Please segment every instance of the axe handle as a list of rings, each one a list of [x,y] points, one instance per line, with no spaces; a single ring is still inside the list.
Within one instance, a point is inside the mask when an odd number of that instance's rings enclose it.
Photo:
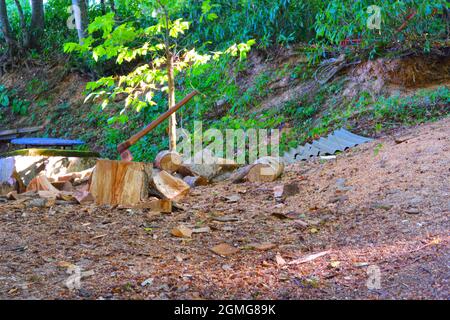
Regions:
[[[120,154],[125,151],[160,124],[184,105],[191,100],[194,96],[198,94],[198,91],[193,91],[181,100],[181,101],[161,115],[155,120],[146,127],[136,134],[124,142],[118,145],[117,149]]]

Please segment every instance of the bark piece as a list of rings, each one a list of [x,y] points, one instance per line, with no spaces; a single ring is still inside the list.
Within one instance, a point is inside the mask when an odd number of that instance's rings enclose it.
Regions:
[[[97,204],[102,205],[127,205],[131,206],[139,204],[148,197],[148,185],[151,178],[152,168],[151,164],[135,162],[118,161],[98,159],[92,178],[92,182],[90,188],[91,193],[94,197]]]
[[[177,152],[171,151],[165,150],[167,151],[163,151],[159,152],[155,159],[155,166],[160,169],[166,171],[170,173],[172,173],[178,170],[182,162],[182,158],[181,157]]]
[[[274,181],[280,177],[284,170],[284,163],[277,158],[273,157],[262,157],[256,161],[253,167],[249,171],[247,175],[247,179],[251,182],[270,182]]]
[[[73,195],[73,196],[78,203],[81,204],[93,203],[95,200],[94,196],[89,192],[85,191],[80,191],[82,192],[75,192]]]
[[[185,197],[189,191],[190,188],[188,184],[182,180],[174,177],[165,171],[158,171],[160,172],[154,171],[153,178],[151,182],[152,187],[160,194],[165,198],[172,200],[177,201]]]

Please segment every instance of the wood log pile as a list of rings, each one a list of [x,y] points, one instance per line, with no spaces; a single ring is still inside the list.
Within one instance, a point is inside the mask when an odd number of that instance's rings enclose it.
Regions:
[[[50,175],[45,169],[48,161],[44,160],[33,161],[25,170],[17,171],[17,166],[8,159],[0,159],[2,163],[0,171],[0,196],[9,200],[32,199],[41,199],[39,203],[45,206],[49,206],[60,203],[87,204],[118,206],[122,208],[138,208],[167,213],[172,212],[173,207],[186,196],[191,188],[207,185],[214,182],[227,180],[236,183],[246,181],[255,183],[274,181],[280,177],[284,170],[284,165],[278,158],[270,157],[262,157],[252,164],[241,167],[233,161],[216,157],[211,152],[206,151],[200,156],[207,159],[206,163],[202,163],[198,158],[183,160],[179,154],[169,151],[163,151],[156,156],[154,164],[148,163],[97,159],[94,167],[76,172],[70,172],[53,168]]]

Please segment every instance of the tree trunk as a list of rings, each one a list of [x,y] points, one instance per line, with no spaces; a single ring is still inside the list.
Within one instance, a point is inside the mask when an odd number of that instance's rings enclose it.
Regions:
[[[100,3],[102,15],[105,15],[106,13],[105,0],[101,0]]]
[[[15,2],[17,9],[19,17],[20,25],[22,33],[22,47],[24,48],[28,48],[30,44],[29,41],[30,39],[23,10],[23,9],[20,3],[20,0],[15,0]]]
[[[17,48],[17,43],[11,28],[7,12],[7,8],[5,0],[0,0],[0,18],[1,30],[8,46],[9,53],[12,58]]]
[[[72,5],[75,6],[74,12],[75,22],[78,34],[79,42],[82,43],[86,35],[86,31],[88,23],[89,23],[87,13],[87,7],[86,0],[72,0]]]
[[[174,70],[174,61],[173,54],[170,53],[167,61],[168,83],[168,109],[172,108],[176,104],[175,99],[175,93]],[[176,151],[176,125],[177,127],[176,119],[176,115],[174,112],[169,119],[169,146],[171,151]]]
[[[44,27],[45,23],[44,18],[44,13],[43,0],[31,0],[32,12],[31,23],[30,28],[31,34],[30,43],[30,47],[35,48],[39,48],[40,44],[40,39],[44,32]]]
[[[115,14],[116,12],[115,1],[113,0],[109,0],[110,5],[111,9]]]

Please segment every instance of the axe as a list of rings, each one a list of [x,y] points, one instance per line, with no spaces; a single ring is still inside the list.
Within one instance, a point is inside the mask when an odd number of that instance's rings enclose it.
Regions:
[[[156,127],[160,124],[171,115],[192,99],[194,96],[198,94],[198,91],[193,91],[185,97],[178,103],[174,106],[161,115],[155,120],[146,127],[136,134],[124,142],[118,145],[117,149],[120,154],[122,161],[132,161],[132,155],[129,149],[134,144]]]

